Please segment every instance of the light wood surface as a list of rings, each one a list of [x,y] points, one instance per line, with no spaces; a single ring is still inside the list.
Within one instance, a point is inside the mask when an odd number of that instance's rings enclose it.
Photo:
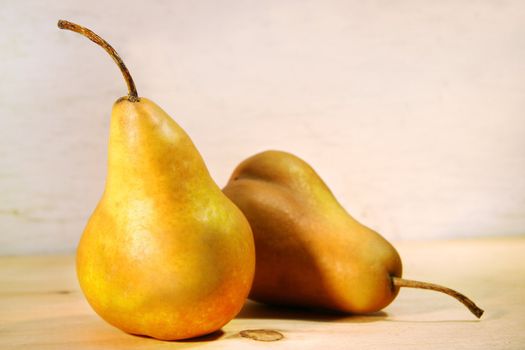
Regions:
[[[444,295],[432,292],[404,289],[391,305],[382,312],[366,316],[343,316],[281,309],[248,302],[240,315],[217,333],[203,338],[179,342],[164,342],[148,338],[129,335],[107,324],[94,313],[84,299],[77,285],[73,255],[6,257],[0,257],[0,349],[184,349],[188,348],[227,349],[405,349],[525,349],[525,237],[430,242],[408,242],[396,244],[405,261],[405,277],[440,283],[461,291],[477,302],[486,311],[481,320],[477,320],[458,302]],[[238,332],[248,329],[267,329],[280,331],[285,337],[280,341],[264,343],[240,337]]]

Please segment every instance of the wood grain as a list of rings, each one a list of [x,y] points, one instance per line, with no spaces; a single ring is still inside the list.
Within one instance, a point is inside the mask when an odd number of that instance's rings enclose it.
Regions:
[[[487,311],[479,322],[456,301],[441,294],[414,290],[403,290],[396,301],[383,312],[365,316],[347,316],[276,308],[248,302],[240,314],[219,332],[203,338],[177,342],[164,342],[148,338],[129,335],[107,324],[94,313],[84,299],[77,285],[74,267],[74,257],[70,255],[0,257],[0,349],[183,349],[200,347],[206,349],[378,349],[523,349],[525,338],[525,266],[523,259],[525,248],[525,237],[431,242],[408,242],[397,245],[405,261],[405,276],[445,284],[466,293]],[[240,336],[238,332],[255,329],[273,330],[285,335],[282,340],[271,342],[260,342]]]

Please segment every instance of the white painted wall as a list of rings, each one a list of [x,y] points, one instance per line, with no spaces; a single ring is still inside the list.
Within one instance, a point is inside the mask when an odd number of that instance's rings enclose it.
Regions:
[[[118,70],[104,52],[76,34],[56,29],[56,20],[64,18],[89,26],[115,46],[130,68],[141,95],[155,100],[187,130],[203,155],[216,181],[222,186],[237,163],[253,153],[271,148],[291,151],[313,164],[352,215],[394,240],[516,234],[525,234],[525,1],[385,1],[150,1],[140,4],[130,1],[2,1],[0,18],[0,254],[72,251],[104,187],[109,117],[113,101],[127,92]]]

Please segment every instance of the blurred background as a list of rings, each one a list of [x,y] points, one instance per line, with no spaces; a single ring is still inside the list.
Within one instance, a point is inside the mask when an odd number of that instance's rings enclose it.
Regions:
[[[113,102],[127,91],[118,68],[103,50],[77,34],[56,29],[57,19],[66,19],[87,26],[110,42],[122,56],[135,80],[140,95],[158,102],[190,135],[203,156],[215,181],[222,187],[237,164],[249,155],[271,148],[295,153],[313,166],[352,215],[393,241],[524,234],[525,222],[525,1],[408,1],[150,1],[139,4],[129,1],[92,1],[86,2],[1,0],[0,23],[0,255],[74,251],[82,231],[104,188],[109,120]]]

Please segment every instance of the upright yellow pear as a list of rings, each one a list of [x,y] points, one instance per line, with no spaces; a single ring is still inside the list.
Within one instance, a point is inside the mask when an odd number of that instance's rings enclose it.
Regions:
[[[220,329],[240,311],[248,294],[253,278],[255,261],[253,239],[250,227],[242,212],[224,195],[212,179],[201,156],[184,130],[158,106],[150,100],[138,96],[132,80],[119,57],[107,43],[87,29],[66,21],[60,21],[59,27],[76,31],[87,36],[105,48],[119,64],[130,87],[130,95],[119,99],[114,105],[111,118],[107,180],[104,193],[89,221],[80,241],[77,252],[77,272],[81,287],[89,303],[98,314],[109,323],[129,333],[144,335],[166,340],[182,339],[203,335]]]
[[[377,311],[388,305],[396,296],[400,287],[413,287],[431,289],[448,293],[464,303],[479,317],[483,311],[462,295],[448,288],[428,283],[401,279],[402,267],[400,256],[394,247],[380,235],[357,221],[345,211],[319,176],[305,161],[289,153],[278,151],[267,151],[255,155],[242,162],[235,170],[223,191],[243,211],[251,225],[254,234],[256,250],[256,270],[250,298],[265,303],[323,308],[352,313],[364,313]]]

